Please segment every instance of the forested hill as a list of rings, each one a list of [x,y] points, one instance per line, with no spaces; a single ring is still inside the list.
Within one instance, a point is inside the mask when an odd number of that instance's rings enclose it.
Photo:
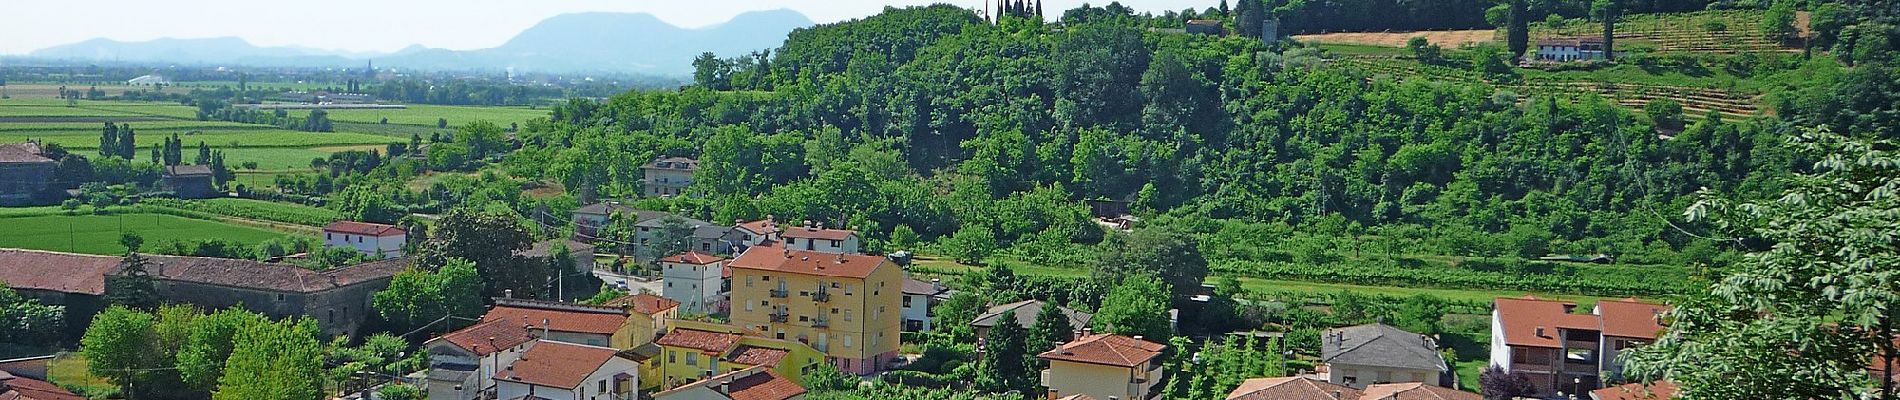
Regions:
[[[941,238],[946,252],[1001,248],[1055,263],[1087,255],[1074,246],[1101,240],[1081,199],[1129,199],[1148,222],[1226,238],[1207,247],[1223,258],[1274,260],[1294,251],[1278,241],[1287,230],[1386,241],[1385,253],[1536,257],[1546,254],[1613,254],[1633,263],[1707,262],[1711,245],[1685,234],[1702,228],[1677,220],[1698,188],[1738,198],[1768,193],[1798,163],[1781,148],[1782,138],[1798,125],[1830,124],[1839,130],[1891,136],[1893,79],[1883,61],[1810,77],[1776,97],[1793,123],[1770,117],[1747,121],[1711,117],[1665,139],[1650,118],[1591,95],[1525,98],[1484,86],[1394,79],[1326,63],[1315,48],[1263,44],[1255,39],[1172,34],[1141,28],[1152,22],[1116,7],[1067,10],[1055,25],[1011,17],[994,26],[962,8],[939,6],[888,10],[873,17],[797,30],[776,52],[732,59],[701,58],[695,85],[682,90],[629,92],[601,103],[580,99],[554,108],[552,123],[525,125],[527,148],[510,156],[510,173],[559,181],[579,197],[636,197],[640,172],[629,168],[660,155],[700,157],[694,197],[665,204],[720,222],[771,215],[857,226],[901,244]]]

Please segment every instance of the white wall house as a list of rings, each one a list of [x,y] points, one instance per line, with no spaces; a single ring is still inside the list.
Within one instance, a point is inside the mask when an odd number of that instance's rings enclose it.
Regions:
[[[639,362],[619,355],[619,351],[609,347],[591,346],[544,340],[534,342],[511,363],[495,375],[497,399],[536,398],[567,400],[605,400],[634,399],[637,395]]]
[[[903,287],[903,297],[900,310],[903,321],[903,332],[916,332],[927,331],[931,329],[931,315],[930,310],[935,303],[948,296],[949,290],[942,285],[936,278],[928,282],[906,277]]]
[[[797,250],[856,254],[861,252],[860,248],[861,238],[857,231],[840,229],[830,229],[808,222],[802,226],[784,228],[779,234],[787,248]]]
[[[324,229],[324,242],[326,248],[350,248],[374,258],[392,258],[402,256],[402,249],[407,240],[406,231],[391,225],[351,221],[337,221],[326,225]]]
[[[727,258],[695,251],[690,251],[659,259],[663,284],[662,297],[680,302],[679,311],[704,314],[722,311],[726,303],[727,288],[725,283],[729,275],[725,266]]]
[[[493,320],[474,325],[424,342],[423,349],[428,352],[430,368],[426,384],[429,399],[446,400],[473,400],[495,385],[493,378],[504,366],[514,363],[536,332],[513,321]]]

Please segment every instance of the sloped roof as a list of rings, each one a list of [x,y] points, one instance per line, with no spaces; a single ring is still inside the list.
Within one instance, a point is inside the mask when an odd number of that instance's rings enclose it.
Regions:
[[[727,357],[728,361],[741,364],[752,365],[761,365],[776,366],[782,359],[790,353],[787,350],[753,346],[749,345],[742,345],[737,348]]]
[[[724,353],[740,340],[740,334],[684,328],[676,328],[655,341],[658,345],[696,349],[711,353]]]
[[[16,289],[28,289],[80,294],[99,295],[104,294],[104,277],[117,269],[122,258],[118,257],[65,253],[19,249],[0,249],[0,281]]]
[[[535,342],[505,369],[496,373],[496,379],[563,388],[573,388],[585,383],[586,378],[602,368],[607,362],[616,356],[618,350],[607,347],[592,346],[545,340]]]
[[[754,374],[733,380],[729,387],[728,396],[735,400],[787,400],[804,394],[808,391],[803,387],[769,369]]]
[[[1417,382],[1403,383],[1377,384],[1366,387],[1360,396],[1360,400],[1483,400],[1483,396],[1477,393],[1466,392]]]
[[[0,163],[52,163],[56,161],[48,158],[43,155],[42,150],[37,144],[31,143],[18,144],[9,143],[7,144],[0,144]]]
[[[1606,335],[1631,338],[1654,339],[1665,327],[1660,324],[1660,314],[1669,310],[1668,306],[1643,302],[1632,299],[1615,300],[1606,299],[1597,302],[1597,310],[1602,320],[1602,333]]]
[[[787,238],[805,238],[835,240],[844,240],[850,237],[857,235],[857,231],[851,230],[820,228],[816,227],[792,227],[781,231],[780,236]]]
[[[700,252],[693,250],[660,258],[658,262],[666,262],[699,265],[704,265],[727,260],[725,257]]]
[[[1073,394],[1075,395],[1064,396],[1056,400],[1096,400],[1096,398],[1092,396],[1085,394]]]
[[[324,232],[330,232],[380,237],[400,235],[406,234],[406,231],[393,225],[353,221],[338,221],[325,225]]]
[[[859,278],[866,278],[879,267],[890,262],[883,257],[867,255],[795,250],[786,250],[780,247],[760,245],[752,247],[728,264],[730,268],[803,274],[808,275]]]
[[[1350,387],[1303,377],[1249,378],[1227,396],[1226,400],[1334,400],[1359,398],[1361,392]]]
[[[205,165],[176,165],[165,167],[164,175],[168,177],[208,177],[212,175],[212,171],[210,167]]]
[[[615,212],[619,212],[634,217],[635,222],[639,222],[662,217],[668,214],[660,211],[641,210],[619,203],[605,202],[601,202],[579,207],[574,210],[572,214],[610,215]]]
[[[603,305],[609,306],[630,308],[633,312],[645,315],[652,315],[678,306],[681,302],[663,297],[646,293],[637,294],[624,296],[607,301]]]
[[[1674,383],[1666,381],[1657,381],[1649,384],[1633,383],[1599,389],[1589,392],[1592,400],[1662,400],[1674,398],[1679,396],[1678,389]]]
[[[86,400],[86,398],[75,394],[49,382],[16,376],[0,370],[0,400]]]
[[[1575,303],[1540,299],[1530,296],[1518,298],[1502,297],[1494,299],[1494,307],[1507,345],[1560,348],[1559,328],[1570,329],[1595,330],[1601,329],[1601,323],[1597,316],[1571,313],[1565,309],[1575,307]],[[1545,334],[1537,335],[1538,328],[1543,328]]]
[[[739,223],[734,227],[748,231],[755,234],[764,235],[778,232],[779,227],[773,219],[760,219],[762,220],[748,221]]]
[[[543,241],[533,243],[530,248],[521,251],[516,254],[523,256],[540,258],[549,257],[556,243],[564,243],[567,245],[569,252],[583,252],[592,253],[596,246],[594,245],[569,239],[556,239]]]
[[[676,169],[692,169],[696,168],[699,162],[695,159],[683,157],[663,157],[644,165],[643,168]],[[671,167],[661,167],[661,163],[672,165]]]
[[[548,330],[556,331],[610,335],[618,331],[628,318],[624,311],[618,308],[589,306],[574,304],[516,299],[498,299],[497,304],[484,315],[483,321],[502,320],[542,328],[544,320]]]
[[[395,258],[373,261],[319,272],[293,265],[261,262],[251,260],[197,257],[145,255],[150,265],[146,270],[156,279],[210,284],[244,288],[289,292],[310,293],[388,278],[408,267],[411,261],[406,258]]]
[[[534,339],[532,329],[516,321],[495,319],[482,322],[447,334],[430,341],[444,341],[478,356],[485,356],[499,349],[513,347]]]
[[[1446,364],[1436,345],[1423,335],[1409,332],[1385,324],[1368,324],[1327,330],[1322,338],[1322,358],[1324,362],[1412,369],[1447,370]]]
[[[912,278],[906,277],[903,284],[902,292],[906,294],[929,295],[935,295],[949,290],[947,287],[939,287],[939,285]]]
[[[1045,302],[1037,300],[1025,300],[991,307],[985,312],[977,317],[970,325],[980,327],[993,327],[1000,323],[1004,315],[1010,311],[1015,311],[1015,320],[1019,326],[1026,328],[1034,326],[1037,317]],[[1070,309],[1066,307],[1058,306],[1057,308],[1067,316],[1071,327],[1079,328],[1087,326],[1092,318],[1091,314]]]
[[[1166,347],[1165,345],[1113,334],[1095,334],[1075,340],[1038,355],[1042,358],[1048,359],[1126,367],[1138,366],[1158,356]]]

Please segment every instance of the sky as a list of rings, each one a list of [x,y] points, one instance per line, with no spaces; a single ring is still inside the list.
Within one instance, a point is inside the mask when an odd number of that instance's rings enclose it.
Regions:
[[[314,2],[286,2],[247,0],[30,0],[6,2],[4,23],[0,23],[0,54],[24,54],[38,49],[97,38],[131,41],[165,38],[201,38],[235,36],[260,46],[298,46],[325,49],[390,52],[413,44],[459,50],[494,47],[545,18],[572,12],[647,12],[677,26],[696,27],[717,24],[745,11],[787,8],[799,11],[821,24],[872,15],[884,7],[948,3],[974,9],[983,8],[984,0],[431,0],[329,0]],[[1217,6],[1219,0],[1121,0],[1123,4],[1142,12]],[[1055,14],[1090,1],[1086,0],[1044,0],[1045,13]],[[1103,5],[1107,1],[1095,0],[1092,4]]]

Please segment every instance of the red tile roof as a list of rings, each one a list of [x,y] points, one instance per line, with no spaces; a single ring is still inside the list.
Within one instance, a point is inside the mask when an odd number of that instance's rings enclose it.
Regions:
[[[754,246],[727,265],[731,268],[837,277],[866,278],[878,268],[890,262],[883,257],[868,255],[835,253],[799,250],[788,250],[774,246]]]
[[[533,340],[533,331],[518,322],[497,319],[480,323],[442,336],[431,341],[445,341],[479,356],[485,356],[499,349],[512,347]]]
[[[1227,395],[1226,400],[1329,400],[1358,399],[1361,394],[1360,390],[1345,386],[1303,377],[1277,377],[1273,378],[1256,378],[1243,381],[1241,385]]]
[[[0,281],[16,289],[28,289],[80,294],[103,295],[105,276],[115,271],[121,261],[120,257],[88,255],[17,249],[0,249]]]
[[[1361,400],[1483,400],[1483,396],[1477,393],[1467,392],[1416,382],[1403,383],[1376,384],[1366,387],[1359,398]]]
[[[543,340],[535,342],[504,370],[496,372],[495,379],[563,388],[574,388],[583,384],[587,377],[599,370],[610,360],[615,357],[618,351],[612,348]]]
[[[844,240],[857,234],[855,230],[832,229],[812,227],[792,227],[784,230],[780,233],[781,237],[790,238],[806,238],[836,240]]]
[[[728,358],[728,361],[735,363],[749,365],[757,365],[776,366],[785,356],[789,354],[787,350],[742,345],[737,350],[736,348]]]
[[[1092,396],[1085,394],[1075,394],[1074,395],[1064,396],[1056,400],[1098,400]]]
[[[763,219],[752,221],[739,223],[737,227],[758,235],[765,235],[778,232],[779,226],[771,219]]]
[[[1590,392],[1591,398],[1595,400],[1657,400],[1670,399],[1678,396],[1677,386],[1671,382],[1663,381],[1658,381],[1647,385],[1636,383],[1632,383],[1600,389]]]
[[[1138,366],[1158,356],[1166,347],[1165,345],[1113,334],[1095,334],[1078,339],[1038,355],[1040,358],[1126,367]]]
[[[1664,328],[1660,323],[1662,313],[1669,310],[1668,306],[1641,302],[1634,299],[1615,300],[1605,299],[1597,303],[1598,312],[1601,316],[1604,335],[1633,338],[1654,339]]]
[[[725,352],[741,339],[739,334],[683,328],[676,328],[656,341],[659,345],[696,349],[711,353],[721,353]]]
[[[644,293],[620,297],[607,302],[602,305],[618,307],[630,307],[633,312],[649,316],[679,306],[680,302],[655,295]]]
[[[492,321],[499,320],[531,325],[538,329],[546,322],[548,330],[555,331],[610,335],[616,333],[625,323],[628,317],[623,310],[617,308],[588,306],[575,304],[514,299],[501,299],[483,316],[483,321]]]
[[[787,400],[804,394],[808,391],[803,387],[771,370],[767,369],[758,373],[736,379],[730,384],[728,396],[735,400]]]
[[[704,265],[727,260],[726,258],[720,256],[694,251],[690,251],[661,258],[657,261],[698,265]]]
[[[352,221],[337,221],[329,224],[324,227],[324,232],[330,232],[361,235],[377,237],[383,237],[407,234],[404,230],[391,225]]]
[[[1565,308],[1576,306],[1573,302],[1546,300],[1527,296],[1520,298],[1500,297],[1495,299],[1494,305],[1507,345],[1555,348],[1561,347],[1558,328],[1569,329],[1596,330],[1601,329],[1601,321],[1594,315],[1568,313]],[[1543,335],[1537,334],[1541,327]]]
[[[75,394],[49,382],[15,376],[0,370],[0,400],[86,400],[86,398]]]

